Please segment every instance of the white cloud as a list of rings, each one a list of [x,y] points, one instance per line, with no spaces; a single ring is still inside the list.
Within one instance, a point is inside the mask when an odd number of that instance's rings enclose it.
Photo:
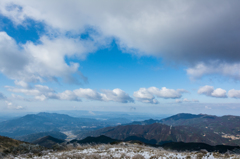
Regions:
[[[226,90],[219,88],[218,88],[214,90],[211,95],[214,97],[224,98],[228,97],[226,95]]]
[[[134,102],[134,101],[130,96],[120,89],[118,88],[111,90],[102,90],[103,93],[101,93],[102,99],[105,101],[113,101],[123,103]]]
[[[43,95],[35,96],[35,99],[42,101],[46,100],[48,98],[46,96],[42,94]]]
[[[14,81],[15,85],[16,85],[20,86],[24,88],[28,88],[29,86],[26,82],[22,81],[16,81],[18,80]]]
[[[134,100],[126,93],[122,90],[118,88],[111,90],[102,90],[102,94],[96,91],[89,88],[83,89],[85,88],[81,88],[73,90],[74,91],[67,90],[63,92],[59,93],[52,89],[47,86],[40,85],[36,85],[32,88],[18,88],[6,86],[9,92],[22,93],[29,96],[33,96],[37,100],[43,101],[49,99],[67,100],[76,101],[81,101],[82,98],[90,100],[107,101],[111,101],[123,103],[134,102]],[[17,95],[13,95],[13,97],[19,99],[24,100],[22,99],[27,100],[21,96]]]
[[[34,88],[17,88],[8,86],[4,86],[6,87],[8,91],[18,93],[22,93],[26,95],[34,96],[38,96],[44,94],[50,96],[53,92],[54,94],[54,90],[46,86],[39,85],[35,85]]]
[[[17,76],[19,70],[23,70],[26,65],[29,61],[27,54],[26,54],[22,51],[20,49],[16,43],[15,40],[10,37],[4,32],[0,32],[0,72],[1,72],[5,74],[11,78]]]
[[[183,102],[192,102],[186,98],[185,99],[184,97]]]
[[[220,98],[224,98],[228,97],[226,95],[226,90],[219,88],[218,88],[214,90],[214,87],[213,86],[209,86],[207,85],[202,87],[198,90],[198,94],[203,94],[207,96],[215,97]]]
[[[212,96],[211,95],[214,90],[214,88],[215,87],[211,86],[205,85],[207,86],[202,87],[198,90],[198,94],[204,94],[208,96]]]
[[[183,93],[189,92],[183,89],[173,90],[175,89],[167,89],[166,87],[162,87],[161,89],[154,87],[151,87],[147,88],[140,88],[138,91],[134,92],[133,96],[139,101],[146,103],[158,104],[157,103],[159,102],[155,99],[155,95],[156,96],[160,98],[164,98],[166,99],[170,98],[174,99],[177,98],[181,98]]]
[[[181,89],[177,90],[171,89],[167,89],[166,87],[162,87],[161,89],[154,87],[150,87],[149,89],[148,87],[148,91],[152,94],[155,95],[160,98],[181,98],[183,92],[184,93],[188,91]]]
[[[25,44],[21,44],[21,46],[18,46],[15,41],[4,32],[0,32],[0,72],[1,72],[11,78],[16,80],[15,83],[24,87],[28,87],[26,82],[32,82],[48,80],[56,80],[56,77],[61,77],[67,82],[76,83],[80,83],[77,79],[72,76],[72,74],[77,73],[82,80],[87,80],[78,70],[80,64],[71,62],[68,65],[65,61],[66,57],[70,58],[74,56],[76,58],[85,58],[86,54],[91,52],[95,50],[98,46],[97,42],[93,40],[80,40],[79,37],[75,38],[68,38],[63,36],[59,36],[51,38],[44,36],[40,38],[38,43],[34,43],[29,41]],[[104,39],[99,42],[103,43]]]
[[[68,90],[62,93],[57,93],[56,96],[59,99],[70,100],[81,101],[81,98],[84,98],[90,100],[107,101],[112,101],[116,102],[125,103],[134,102],[134,100],[126,93],[122,90],[117,88],[112,90],[102,90],[102,93],[100,93],[94,90],[88,88],[84,89],[82,88],[81,88],[71,91]]]
[[[82,98],[84,98],[92,100],[102,100],[102,98],[101,94],[94,90],[88,88],[84,89],[82,88],[78,88],[80,89],[77,89],[73,91],[76,96]]]
[[[176,103],[180,103],[184,102],[180,99],[176,99],[176,101],[175,99]]]
[[[191,68],[189,68],[187,69],[187,73],[193,80],[198,79],[204,76],[205,75],[217,74],[232,78],[236,80],[240,80],[240,63],[230,63],[232,64],[225,63],[221,63],[216,61],[208,64],[202,63],[200,63]]]
[[[9,18],[17,25],[26,25],[28,19],[32,19],[45,25],[49,34],[60,34],[64,35],[68,32],[74,35],[83,33],[85,29],[89,26],[94,29],[104,37],[115,37],[120,47],[124,50],[142,55],[152,55],[173,61],[187,63],[187,66],[191,66],[187,72],[191,75],[198,77],[206,74],[219,73],[218,69],[201,71],[201,69],[194,73],[193,69],[198,67],[197,63],[204,61],[218,60],[225,61],[228,65],[234,62],[239,65],[240,58],[239,53],[240,49],[239,47],[240,37],[237,36],[240,30],[238,24],[240,20],[239,7],[239,1],[212,0],[213,1],[190,1],[184,0],[179,2],[173,1],[152,0],[146,1],[136,1],[138,0],[126,1],[61,1],[53,0],[50,2],[46,0],[36,1],[38,0],[2,0],[0,3],[0,13]],[[64,76],[67,72],[66,70],[75,72],[78,66],[74,65],[67,66],[63,61],[62,56],[57,56],[57,60],[52,64],[47,61],[55,57],[57,51],[61,55],[67,50],[71,54],[80,47],[81,51],[83,45],[74,39],[67,39],[75,46],[63,48],[62,42],[67,40],[64,38],[59,38],[63,40],[51,40],[42,38],[43,45],[29,43],[24,47],[35,55],[37,60],[37,66],[43,63],[43,68],[29,67],[31,75],[37,79],[42,76]],[[220,71],[221,74],[231,77],[236,77],[232,72],[226,73]],[[23,58],[22,62],[17,64],[24,68],[27,58]],[[53,41],[56,47],[51,48],[47,47]],[[43,53],[44,57],[39,57],[39,51]],[[92,39],[99,39],[98,34]],[[59,69],[53,64],[60,64]],[[90,52],[87,48],[84,52]],[[64,72],[59,71],[60,67]],[[46,70],[46,67],[52,69]]]
[[[240,90],[238,90],[232,89],[228,91],[228,96],[232,98],[240,98]]]
[[[158,103],[158,102],[152,94],[145,88],[140,88],[138,91],[134,92],[133,96],[139,101],[145,103],[159,104]]]

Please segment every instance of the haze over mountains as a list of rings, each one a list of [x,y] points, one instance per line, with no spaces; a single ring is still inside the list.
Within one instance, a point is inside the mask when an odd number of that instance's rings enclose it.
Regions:
[[[32,134],[41,132],[58,131],[64,132],[65,131],[81,131],[92,130],[115,125],[123,123],[127,123],[131,121],[131,120],[123,118],[114,118],[102,120],[99,120],[91,118],[82,118],[72,117],[68,115],[63,114],[51,113],[40,113],[36,114],[32,114],[26,115],[22,117],[0,122],[0,135],[11,137],[17,137]]]

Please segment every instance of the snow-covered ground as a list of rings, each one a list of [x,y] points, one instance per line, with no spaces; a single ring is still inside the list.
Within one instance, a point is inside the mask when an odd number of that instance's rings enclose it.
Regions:
[[[31,157],[31,158],[40,159],[71,159],[75,158],[84,159],[140,159],[212,159],[221,158],[223,159],[227,158],[236,159],[240,159],[240,155],[225,153],[227,154],[212,153],[204,151],[198,152],[177,152],[165,150],[161,148],[157,148],[138,145],[131,144],[127,144],[123,143],[124,144],[114,145],[107,145],[85,146],[78,146],[77,148],[59,152],[50,152],[41,156],[30,156],[26,154],[14,158],[17,159],[21,159]]]

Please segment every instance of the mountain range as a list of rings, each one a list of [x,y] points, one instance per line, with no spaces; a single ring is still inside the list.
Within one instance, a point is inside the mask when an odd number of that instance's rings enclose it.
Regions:
[[[38,139],[46,136],[51,136],[58,139],[65,140],[67,137],[68,136],[60,132],[54,131],[49,131],[51,132],[46,132],[36,133],[28,135],[16,137],[14,138],[21,141],[29,142],[29,143],[33,142]]]
[[[123,140],[130,138],[138,137],[138,140],[147,141],[152,144],[160,144],[168,142],[198,142],[205,143],[211,145],[240,145],[240,116],[224,116],[220,117],[208,115],[198,114],[200,115],[188,114],[178,114],[161,120],[151,120],[153,119],[142,121],[134,122],[124,125],[112,127],[103,128],[84,135],[78,135],[78,138],[81,139],[89,135],[94,136],[105,135],[114,139]]]
[[[63,114],[51,113],[46,113],[42,112],[44,113],[33,114],[29,114],[22,117],[16,118],[13,119],[0,122],[0,135],[5,136],[11,137],[12,138],[16,138],[22,140],[18,137],[22,136],[39,133],[43,132],[47,132],[51,131],[60,132],[68,131],[87,132],[90,130],[94,130],[105,127],[110,126],[117,125],[123,123],[130,122],[129,120],[122,118],[118,118],[106,120],[100,120],[88,118],[82,118],[72,117],[68,115]]]
[[[224,116],[220,117],[211,115],[201,114],[196,115],[183,113],[175,115],[159,120],[150,119],[148,120],[131,122],[123,125],[118,125],[120,121],[124,121],[124,118],[118,118],[105,120],[101,120],[86,118],[78,118],[67,115],[54,113],[40,113],[38,114],[30,114],[22,117],[0,122],[0,135],[14,138],[22,141],[33,142],[38,139],[46,136],[50,136],[61,140],[65,140],[69,132],[75,133],[72,137],[67,139],[73,139],[74,135],[77,135],[77,139],[80,140],[90,136],[95,137],[104,135],[115,140],[137,140],[146,143],[160,145],[172,142],[186,142],[205,143],[211,145],[231,145],[233,146],[240,145],[240,116]],[[126,123],[129,120],[125,120]]]

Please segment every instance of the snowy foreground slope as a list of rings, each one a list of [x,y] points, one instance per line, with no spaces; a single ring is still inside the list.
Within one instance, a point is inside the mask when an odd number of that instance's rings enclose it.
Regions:
[[[240,155],[228,153],[222,154],[215,152],[213,153],[203,150],[199,152],[177,152],[165,150],[161,148],[157,148],[151,147],[132,144],[128,144],[122,143],[123,144],[115,145],[107,145],[83,146],[79,146],[76,148],[69,148],[69,150],[60,151],[56,152],[46,152],[41,156],[32,156],[32,154],[24,154],[14,158],[17,159],[29,158],[42,159],[97,159],[211,159],[220,158],[224,159],[227,158],[236,159],[240,159]],[[8,158],[12,158],[12,157],[9,156]]]

